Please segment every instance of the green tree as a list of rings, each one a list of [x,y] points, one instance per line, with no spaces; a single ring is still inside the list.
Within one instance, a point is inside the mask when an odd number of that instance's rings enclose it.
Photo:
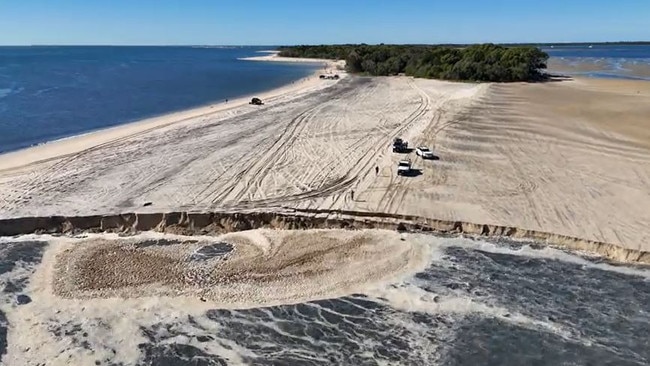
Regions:
[[[336,59],[346,59],[348,72],[372,75],[395,75],[401,73],[416,77],[455,80],[505,82],[516,81],[535,81],[544,79],[548,55],[535,47],[529,46],[508,47],[491,44],[452,47],[448,46],[386,45],[382,44],[373,46],[363,44],[359,45],[331,45],[282,47],[279,55],[287,57],[298,57]]]

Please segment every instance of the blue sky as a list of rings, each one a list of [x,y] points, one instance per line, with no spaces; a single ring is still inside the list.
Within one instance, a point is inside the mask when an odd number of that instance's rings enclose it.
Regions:
[[[339,43],[463,43],[488,42],[540,42],[650,40],[650,0],[644,0],[435,0],[222,0],[0,0],[0,45],[46,44],[169,44],[252,45]]]

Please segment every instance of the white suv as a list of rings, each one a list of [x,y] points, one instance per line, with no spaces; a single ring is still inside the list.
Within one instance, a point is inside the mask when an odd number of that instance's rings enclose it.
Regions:
[[[424,159],[434,159],[434,157],[433,153],[429,148],[424,146],[421,146],[416,148],[416,155],[421,157]]]

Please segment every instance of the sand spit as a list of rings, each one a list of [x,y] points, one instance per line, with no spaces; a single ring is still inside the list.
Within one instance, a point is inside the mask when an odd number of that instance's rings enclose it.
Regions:
[[[209,212],[302,212],[320,215],[347,211],[370,217],[403,216],[443,223],[460,223],[464,230],[481,234],[486,223],[488,232],[506,231],[551,241],[576,243],[621,260],[634,260],[650,250],[650,194],[650,126],[648,122],[650,83],[582,80],[534,84],[485,84],[455,83],[399,77],[375,78],[348,76],[337,82],[316,79],[314,89],[273,99],[259,108],[246,105],[126,137],[66,155],[48,149],[45,160],[27,165],[33,155],[0,160],[0,205],[0,218],[65,216],[84,217],[114,213]],[[432,148],[438,160],[422,160],[414,154],[393,154],[389,146],[394,137],[405,137],[412,146],[425,145]],[[403,158],[411,159],[416,173],[411,177],[395,176],[395,165]],[[625,248],[618,255],[611,245]]]
[[[335,61],[330,59],[299,58],[285,57],[279,56],[279,51],[260,51],[258,52],[266,54],[262,56],[257,56],[240,58],[240,60],[251,61],[274,62],[297,63],[316,63],[326,65],[326,68],[334,70],[344,70],[345,66],[345,60],[339,60]]]
[[[99,238],[84,240],[60,247],[52,280],[54,294],[69,299],[153,297],[196,297],[224,307],[259,306],[279,303],[283,304],[321,298],[329,298],[355,293],[375,283],[385,283],[423,268],[427,257],[426,246],[419,246],[402,240],[401,235],[395,232],[376,230],[356,231],[332,230],[288,231],[258,230],[223,235],[210,240],[152,240],[144,238],[108,239]]]
[[[78,217],[34,217],[0,220],[0,236],[11,236],[34,233],[67,234],[110,232],[133,234],[142,231],[154,231],[185,235],[214,235],[262,228],[299,230],[340,228],[347,229],[378,229],[417,232],[430,232],[455,235],[471,235],[487,237],[509,237],[534,240],[542,244],[597,254],[615,261],[650,264],[650,252],[624,248],[613,244],[593,241],[557,234],[504,226],[440,220],[404,215],[348,211],[298,210],[290,212],[240,212],[192,213],[181,212],[167,213],[134,213],[117,215]]]

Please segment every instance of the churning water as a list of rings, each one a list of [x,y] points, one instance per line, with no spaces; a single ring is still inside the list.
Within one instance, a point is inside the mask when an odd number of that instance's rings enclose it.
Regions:
[[[341,297],[274,306],[242,309],[213,308],[207,303],[203,309],[195,309],[164,299],[151,299],[128,305],[128,300],[116,300],[94,310],[80,306],[75,309],[52,302],[52,312],[46,318],[26,314],[40,305],[32,303],[31,275],[47,261],[47,242],[36,238],[4,240],[0,263],[1,278],[4,283],[2,314],[0,318],[0,352],[11,348],[11,356],[30,360],[30,355],[46,353],[52,364],[145,365],[469,365],[644,365],[650,364],[650,271],[644,268],[609,264],[600,260],[512,241],[492,242],[458,238],[431,237],[426,237],[430,255],[429,264],[403,281],[370,287],[359,293]],[[25,341],[23,337],[44,338],[42,350],[30,350],[14,344]],[[219,243],[201,255],[221,255],[233,249],[228,244]],[[121,314],[117,309],[125,303],[132,309]],[[19,324],[11,324],[11,319],[18,319]],[[19,327],[7,333],[8,327]]]

